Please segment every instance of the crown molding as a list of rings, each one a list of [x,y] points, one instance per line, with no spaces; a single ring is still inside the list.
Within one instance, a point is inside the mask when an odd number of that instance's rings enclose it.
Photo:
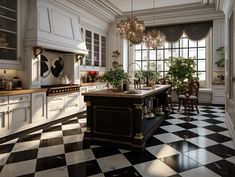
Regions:
[[[215,9],[215,5],[214,4],[204,5],[201,3],[192,3],[194,4],[189,4],[177,6],[165,7],[159,9],[159,8],[155,9],[154,21],[154,25],[153,22],[153,11],[151,10],[145,10],[135,11],[134,15],[136,15],[140,20],[144,20],[144,22],[145,26],[160,25],[177,24],[182,23],[186,23],[198,21],[205,21],[217,19],[222,19],[224,18],[224,14],[220,11],[216,11]],[[126,15],[119,16],[118,19],[119,20],[127,17],[130,14],[124,14]]]
[[[107,2],[107,0],[103,1],[99,0],[69,0],[72,2],[76,5],[82,8],[93,15],[96,16],[101,19],[109,23],[115,21],[117,15],[120,13],[117,8],[113,7],[112,7],[111,3]]]

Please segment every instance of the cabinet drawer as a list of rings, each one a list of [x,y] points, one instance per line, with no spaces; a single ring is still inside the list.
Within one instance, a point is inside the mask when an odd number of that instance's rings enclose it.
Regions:
[[[8,97],[6,96],[4,97],[0,97],[0,105],[3,105],[8,104]]]
[[[52,109],[52,110],[57,109],[63,108],[64,102],[64,97],[60,97],[56,96],[57,97],[48,97],[47,104],[48,104],[48,108],[49,110]]]
[[[225,97],[225,90],[214,90],[214,96],[219,97],[217,96],[221,97]]]
[[[9,96],[9,104],[13,103],[17,103],[21,102],[30,101],[30,94],[23,94],[25,95],[21,95]]]
[[[65,106],[69,104],[71,104],[79,102],[79,93],[74,93],[72,94],[66,95],[65,98],[65,103],[64,101],[65,105]]]

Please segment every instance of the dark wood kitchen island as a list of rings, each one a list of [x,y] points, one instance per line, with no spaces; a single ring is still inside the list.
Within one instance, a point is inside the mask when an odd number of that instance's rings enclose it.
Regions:
[[[147,141],[155,131],[159,127],[161,123],[168,114],[167,94],[166,91],[171,86],[167,85],[157,85],[156,88],[147,90],[141,90],[141,93],[135,94],[130,94],[123,92],[114,92],[108,89],[106,90],[95,91],[83,93],[84,97],[87,107],[87,128],[84,134],[84,144],[95,144],[113,146],[117,147],[130,149],[135,150],[143,150],[145,146]],[[158,110],[156,114],[150,113],[155,111]],[[146,113],[151,116],[146,116]]]

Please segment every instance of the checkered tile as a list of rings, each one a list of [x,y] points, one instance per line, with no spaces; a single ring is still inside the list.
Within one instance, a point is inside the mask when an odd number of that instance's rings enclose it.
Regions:
[[[113,176],[126,177],[153,177],[157,176],[168,177],[194,177],[198,176],[207,177],[230,177],[235,176],[235,148],[231,137],[225,122],[224,107],[220,106],[206,105],[199,105],[200,113],[192,112],[186,116],[181,112],[174,112],[163,122],[160,128],[155,131],[153,135],[147,143],[145,150],[141,153],[134,152],[122,149],[98,146],[97,145],[83,146],[83,135],[86,125],[86,119],[84,114],[79,118],[74,118],[43,129],[4,143],[0,144],[0,177],[12,177],[16,176],[33,177],[83,177],[87,176],[98,177],[109,177]]]

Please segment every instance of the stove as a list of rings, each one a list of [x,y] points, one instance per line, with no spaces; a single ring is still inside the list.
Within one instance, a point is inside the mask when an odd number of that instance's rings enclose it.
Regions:
[[[53,85],[42,85],[41,88],[47,88],[47,96],[62,94],[75,92],[79,92],[80,90],[80,85],[78,84],[55,84]]]

